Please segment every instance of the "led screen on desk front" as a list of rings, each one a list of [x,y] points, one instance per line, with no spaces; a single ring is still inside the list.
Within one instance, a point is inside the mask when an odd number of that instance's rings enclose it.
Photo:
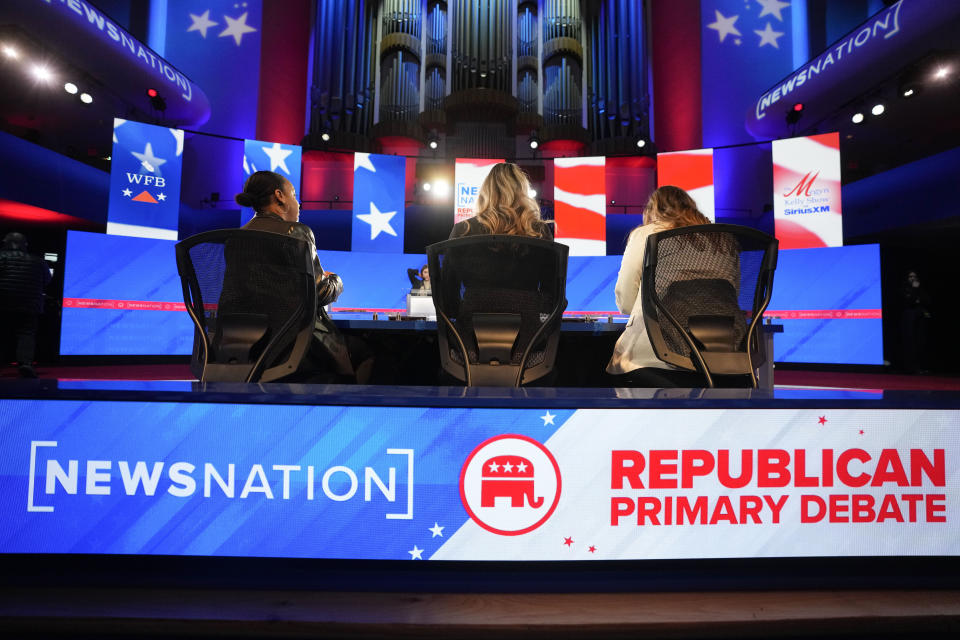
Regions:
[[[193,326],[183,306],[182,291],[176,268],[173,241],[69,231],[67,243],[61,347],[62,355],[185,355],[191,352]],[[785,328],[774,340],[776,362],[879,364],[883,362],[879,249],[877,244],[780,252],[771,304],[767,313]],[[406,311],[406,297],[411,285],[407,270],[419,271],[426,261],[424,255],[330,251],[317,252],[324,269],[339,273],[345,284],[343,295],[331,306],[334,313],[358,310],[394,313]],[[614,292],[621,256],[570,256],[568,264],[567,315],[616,314]]]

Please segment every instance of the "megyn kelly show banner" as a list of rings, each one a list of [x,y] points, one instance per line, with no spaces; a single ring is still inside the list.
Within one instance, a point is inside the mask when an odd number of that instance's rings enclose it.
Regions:
[[[781,249],[794,249],[843,246],[843,236],[841,198],[841,167],[838,132],[772,141],[775,230]]]
[[[960,444],[955,411],[820,409],[613,409],[579,410],[305,406],[9,400],[0,414],[0,553],[84,553],[430,560],[603,560],[831,556],[934,556],[960,554]]]

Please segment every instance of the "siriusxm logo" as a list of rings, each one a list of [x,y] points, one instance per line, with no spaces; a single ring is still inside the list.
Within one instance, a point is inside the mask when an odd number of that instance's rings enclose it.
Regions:
[[[405,501],[397,495],[397,467],[387,467],[386,480],[370,466],[357,471],[341,464],[318,470],[314,465],[285,464],[215,464],[210,462],[122,460],[66,459],[47,458],[42,465],[37,465],[37,453],[40,448],[57,448],[57,441],[32,441],[31,445],[27,512],[53,512],[55,506],[40,504],[46,496],[104,496],[116,494],[184,498],[199,497],[208,498],[286,500],[296,499],[310,501],[324,498],[336,502],[347,502],[357,497],[362,484],[364,502],[372,502],[375,491],[389,502]],[[413,519],[414,449],[387,449],[386,454],[406,457],[406,511],[398,513],[385,513],[385,519]]]

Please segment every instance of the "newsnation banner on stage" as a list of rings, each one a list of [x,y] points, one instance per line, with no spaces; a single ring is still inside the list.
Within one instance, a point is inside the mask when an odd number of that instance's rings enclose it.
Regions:
[[[455,215],[454,224],[458,223],[475,215],[475,207],[480,187],[494,165],[504,162],[504,159],[469,159],[457,158],[455,164]]]
[[[781,250],[843,246],[843,234],[841,200],[841,168],[839,134],[835,132],[825,134],[772,141],[775,233]]]
[[[955,412],[930,410],[512,409],[311,406],[6,400],[0,413],[1,553],[81,553],[423,560],[605,560],[841,556],[950,556],[960,554],[960,443]]]
[[[669,184],[686,190],[696,203],[698,210],[713,222],[716,222],[713,159],[713,149],[694,150],[662,153],[657,154],[657,174],[658,188]]]

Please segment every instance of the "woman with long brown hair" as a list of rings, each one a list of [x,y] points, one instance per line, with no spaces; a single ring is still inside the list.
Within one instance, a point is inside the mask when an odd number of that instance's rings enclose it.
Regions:
[[[641,300],[642,275],[645,249],[648,237],[652,234],[674,228],[712,223],[697,207],[696,203],[687,192],[677,186],[663,186],[654,191],[645,206],[643,224],[631,231],[623,257],[615,288],[616,305],[620,312],[630,315],[627,326],[618,340],[606,370],[612,376],[614,386],[702,386],[702,377],[698,374],[679,370],[657,358],[645,329]],[[710,273],[709,277],[726,279],[739,288],[739,255],[735,249],[719,243],[715,250],[730,255],[730,260],[721,261],[725,266],[722,272]]]
[[[515,164],[504,162],[493,166],[483,183],[478,194],[475,216],[454,225],[450,235],[451,239],[468,235],[489,234],[517,235],[552,240],[553,232],[549,225],[541,220],[539,207],[534,199],[529,195],[530,189],[529,179],[524,171]]]

